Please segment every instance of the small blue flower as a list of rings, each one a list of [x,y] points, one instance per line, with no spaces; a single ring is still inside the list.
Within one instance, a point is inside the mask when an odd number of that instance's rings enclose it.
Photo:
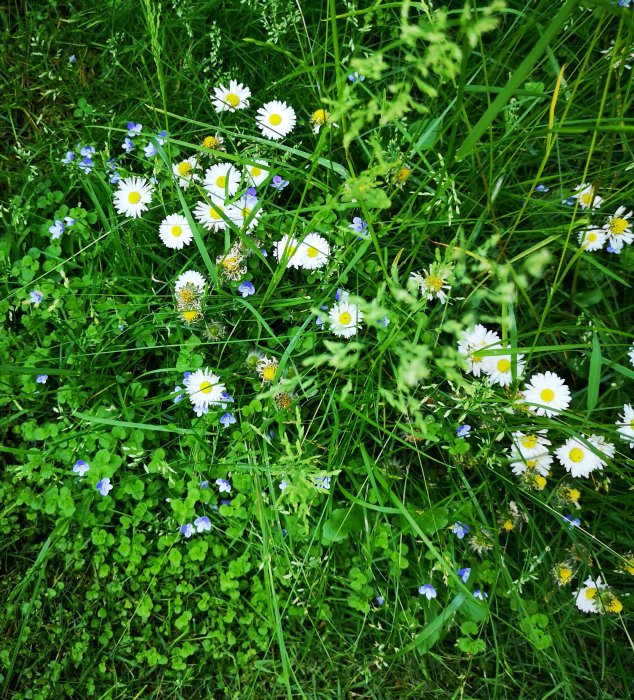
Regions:
[[[468,580],[471,572],[471,568],[467,567],[466,568],[462,568],[458,570],[458,575],[461,579],[463,583],[466,583]]]
[[[456,522],[453,526],[452,530],[461,541],[469,531],[471,526],[458,522]]]
[[[133,137],[138,134],[142,132],[142,124],[131,122],[127,122],[128,136]]]
[[[330,489],[331,480],[330,476],[317,476],[313,477],[313,481],[316,487],[328,490]]]
[[[365,80],[365,76],[361,75],[359,75],[358,71],[354,71],[354,73],[348,75],[348,81],[354,84],[354,83],[361,82]]]
[[[76,56],[74,55],[70,55],[69,58],[69,63],[72,65],[76,63]]]
[[[76,154],[72,151],[67,151],[65,155],[61,160],[62,163],[67,164],[71,163],[74,159]]]
[[[534,191],[538,192],[542,192],[545,193],[550,191],[551,190],[547,187],[541,184],[538,184],[534,189]]]
[[[237,290],[242,294],[243,298],[245,298],[251,295],[255,294],[255,288],[252,283],[247,281],[240,284]]]
[[[342,295],[344,292],[345,291],[341,288],[338,288],[336,293],[335,296],[335,301],[339,302],[341,299]]]
[[[185,371],[183,374],[183,383],[186,385],[192,373],[189,371]]]
[[[193,525],[195,526],[198,533],[201,533],[205,531],[209,531],[213,528],[210,520],[208,516],[201,516],[194,521]]]
[[[180,533],[186,538],[190,538],[194,533],[194,529],[191,523],[187,523],[187,524],[181,526],[179,530]]]
[[[184,394],[182,393],[178,393],[173,399],[173,403],[178,403],[184,398]],[[174,392],[182,392],[183,388],[179,385],[178,385],[174,387]]]
[[[435,588],[432,584],[425,584],[420,586],[418,590],[418,594],[425,596],[429,600],[433,599],[437,597],[437,592]]]
[[[383,596],[379,595],[375,598],[376,603],[378,606],[382,606],[384,602],[384,600]]]
[[[390,322],[390,320],[388,316],[384,316],[382,320],[381,318],[380,325],[381,323],[382,327],[387,328]]]
[[[145,156],[149,158],[157,154],[157,150],[153,143],[149,142],[144,148],[144,152]]]
[[[106,477],[101,479],[97,484],[96,487],[99,493],[103,496],[107,496],[110,491],[111,491],[113,487],[111,484],[110,479]]]
[[[61,220],[56,220],[53,226],[49,227],[48,231],[52,234],[51,239],[54,240],[62,236],[65,227]]]
[[[231,505],[231,501],[230,499],[220,500],[220,505],[229,506]]]
[[[288,187],[289,182],[278,175],[274,175],[270,184],[270,186],[279,191],[283,190],[287,185]]]
[[[219,421],[221,425],[225,428],[227,428],[233,424],[237,423],[237,420],[232,413],[228,412],[228,413],[223,414]]]
[[[568,515],[563,517],[564,522],[568,523],[571,530],[575,527],[579,527],[581,524],[581,522],[579,518],[573,518],[572,515]]]
[[[348,226],[356,233],[361,234],[365,234],[368,225],[366,221],[359,217],[354,217],[352,223]]]
[[[257,195],[257,191],[255,187],[248,187],[246,190],[245,195],[246,197],[250,197],[255,198]]]
[[[38,374],[36,377],[36,383],[41,384],[46,384],[46,383],[48,379],[48,375],[44,374]]]
[[[96,149],[92,146],[83,146],[80,150],[80,155],[84,157],[88,157],[93,155]]]
[[[116,170],[117,166],[116,159],[112,156],[105,164],[107,169],[112,171]]]
[[[463,424],[457,429],[456,434],[457,437],[460,438],[468,436],[471,430],[471,426],[467,424]]]
[[[285,480],[283,480],[279,482],[279,488],[282,492],[283,491],[289,486],[289,483]]]
[[[475,598],[482,600],[487,599],[489,597],[487,592],[486,591],[482,591],[478,588],[473,594]]]
[[[615,249],[610,245],[609,244],[606,248],[606,251],[609,253],[620,255],[622,249]]]
[[[112,184],[116,184],[120,181],[121,177],[119,173],[118,172],[114,172],[110,178],[110,183]]]
[[[208,489],[209,487],[209,482],[206,480],[204,480],[199,483],[199,488],[204,489]]]
[[[34,304],[38,304],[42,302],[43,297],[42,293],[39,291],[32,291],[29,295],[30,302]]]
[[[92,159],[88,155],[80,162],[78,166],[80,170],[86,174],[90,173],[94,167]]]
[[[83,477],[89,470],[89,465],[85,460],[81,460],[81,459],[76,461],[72,469],[74,473],[78,474],[79,477]]]
[[[219,493],[231,493],[232,489],[231,485],[228,481],[224,479],[218,478],[215,482],[219,489]]]
[[[67,227],[70,227],[76,223],[76,219],[73,218],[69,216],[67,216],[64,218],[65,224]]]
[[[166,130],[162,130],[155,137],[158,144],[162,146],[164,145],[168,137],[168,133]]]
[[[127,153],[129,153],[133,150],[134,146],[134,143],[130,138],[126,137],[122,145],[122,149]]]

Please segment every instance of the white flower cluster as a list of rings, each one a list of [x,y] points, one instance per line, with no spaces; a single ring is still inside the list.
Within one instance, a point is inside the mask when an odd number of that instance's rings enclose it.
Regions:
[[[319,269],[327,264],[330,254],[330,247],[327,241],[320,235],[316,233],[308,233],[301,242],[289,235],[284,235],[281,240],[274,243],[274,255],[279,263],[285,263],[289,267],[311,270]]]
[[[505,349],[498,334],[479,324],[465,332],[458,344],[458,352],[468,359],[469,365],[469,371],[478,378],[483,373],[488,376],[488,380],[491,385],[508,386],[512,383],[514,379],[521,376],[525,365],[523,361],[524,355],[520,354],[497,354],[493,355],[487,354],[489,351]]]

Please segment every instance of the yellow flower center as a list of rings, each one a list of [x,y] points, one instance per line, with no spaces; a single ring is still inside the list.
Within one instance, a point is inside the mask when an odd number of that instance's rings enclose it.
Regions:
[[[188,310],[182,311],[182,319],[188,323],[191,323],[195,321],[199,318],[199,314],[198,310]]]
[[[572,462],[577,463],[581,462],[584,458],[584,451],[576,446],[575,448],[571,449],[569,453],[569,457]]]
[[[181,236],[182,232],[182,228],[180,226],[176,225],[172,227],[171,231],[171,235],[177,238],[177,237]]]
[[[280,125],[282,121],[282,117],[278,114],[274,113],[269,116],[269,121],[271,125],[276,126]]]
[[[247,219],[249,217],[251,210],[250,208],[246,207],[245,206],[242,210],[242,215],[243,219]]]
[[[520,441],[523,446],[528,449],[531,449],[535,447],[537,443],[537,438],[532,435],[527,435],[522,437]]]
[[[574,488],[569,490],[569,498],[572,502],[576,502],[579,500],[580,496],[581,495],[579,490]]]
[[[572,570],[567,567],[560,567],[558,573],[558,578],[560,582],[564,583],[568,583],[572,576]]]
[[[216,186],[219,188],[224,189],[226,185],[226,176],[222,175],[216,179]]]
[[[593,201],[594,197],[592,192],[588,192],[583,194],[582,194],[580,198],[581,202],[586,205],[591,205]]]
[[[511,364],[509,360],[505,359],[502,359],[498,361],[497,366],[498,372],[503,373],[504,373],[508,372],[511,366]]]
[[[339,323],[343,325],[346,325],[350,323],[352,319],[351,315],[347,312],[344,312],[339,315]]]
[[[586,589],[585,594],[586,598],[590,600],[594,599],[596,596],[597,591],[595,587]]]
[[[212,384],[206,381],[202,381],[200,385],[200,391],[205,394],[207,394],[211,393],[213,386]]]
[[[634,430],[634,418],[630,420],[630,429]]]
[[[193,289],[183,288],[178,293],[179,301],[183,304],[187,305],[193,303],[196,299],[196,294]]]
[[[587,236],[587,242],[593,243],[594,242],[597,240],[597,236],[596,233],[592,232],[589,232]]]
[[[251,168],[251,174],[253,177],[257,177],[261,175],[262,171],[259,167],[255,166]]]
[[[537,460],[533,459],[529,460],[526,460],[526,465],[529,469],[533,469],[535,468],[537,464]]]
[[[230,270],[236,270],[239,265],[239,261],[237,257],[231,256],[232,257],[227,257],[222,260],[222,264],[225,269]]]
[[[314,112],[312,116],[312,120],[315,124],[320,125],[325,124],[328,120],[330,115],[325,109],[319,109]]]
[[[273,365],[269,365],[264,368],[262,373],[262,377],[264,381],[272,381],[275,377],[277,368]]]
[[[540,475],[536,475],[534,481],[535,487],[539,490],[543,490],[543,489],[546,485],[547,481],[546,480],[543,476]]]
[[[440,276],[431,275],[425,280],[427,289],[435,293],[439,292],[442,288],[443,284],[443,280]]]
[[[231,107],[235,108],[239,105],[240,101],[240,100],[239,96],[234,93],[228,93],[225,99],[226,101]]]
[[[217,149],[220,145],[220,143],[218,139],[214,136],[206,136],[203,142],[203,145],[207,148],[213,149]]]
[[[219,220],[222,218],[220,214],[214,207],[210,207],[209,212],[210,217],[214,219],[215,220]]]
[[[403,167],[398,171],[396,176],[397,180],[401,183],[403,183],[410,177],[411,173],[411,169],[407,168],[408,167]]]
[[[140,202],[141,198],[141,196],[139,192],[133,191],[134,192],[130,192],[128,196],[128,200],[130,204],[136,204]]]
[[[541,391],[540,395],[540,399],[545,403],[549,403],[554,400],[555,395],[554,393],[551,389],[547,388]]]
[[[605,609],[609,612],[617,613],[617,614],[621,612],[623,608],[621,601],[616,598],[612,598],[607,605],[606,603]]]
[[[513,530],[514,526],[512,520],[508,519],[503,523],[502,527],[506,532]]]
[[[618,217],[613,217],[610,221],[609,226],[610,232],[614,235],[618,235],[622,234],[626,230],[628,226],[628,222],[626,219]]]
[[[310,258],[314,258],[318,256],[318,250],[314,247],[310,246],[307,251],[307,256]]]
[[[178,163],[177,169],[180,176],[184,177],[188,175],[192,168],[192,167],[191,163],[187,161],[184,161],[179,164]]]

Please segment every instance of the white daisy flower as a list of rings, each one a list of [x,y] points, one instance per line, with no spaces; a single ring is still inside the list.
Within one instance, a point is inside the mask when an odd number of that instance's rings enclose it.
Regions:
[[[330,329],[336,336],[343,337],[347,339],[356,334],[363,318],[363,314],[356,305],[348,301],[339,301],[331,307],[329,311]]]
[[[518,476],[528,472],[533,474],[537,474],[543,477],[549,476],[550,472],[550,468],[554,458],[546,452],[527,457],[517,450],[512,450],[510,454],[510,464],[513,474]]]
[[[312,270],[320,268],[328,263],[330,252],[330,248],[328,243],[323,237],[316,233],[309,233],[300,244],[298,252],[300,259],[300,266],[304,269]]]
[[[190,270],[179,275],[175,284],[175,292],[177,293],[187,285],[192,285],[199,294],[203,294],[206,282],[205,278],[200,273]]]
[[[595,448],[595,455],[599,461],[601,467],[607,466],[607,463],[604,458],[613,459],[615,452],[615,447],[613,443],[607,441],[604,436],[596,435],[594,434],[587,438],[588,442]]]
[[[529,407],[530,410],[534,412],[539,416],[551,417],[561,411],[565,410],[570,404],[570,390],[562,379],[552,372],[541,373],[535,374],[525,386],[525,390],[523,393],[525,401],[530,404],[538,404]]]
[[[574,477],[578,477],[582,476],[587,478],[594,469],[602,469],[601,461],[585,443],[576,438],[569,438],[562,446],[555,450],[555,455],[564,468]],[[581,436],[586,440],[585,436]]]
[[[269,358],[265,355],[257,362],[256,371],[264,383],[265,382],[272,382],[276,377],[279,366],[279,361],[275,358]]]
[[[571,196],[577,199],[580,208],[587,209],[595,209],[600,207],[603,201],[603,198],[596,195],[594,185],[587,183],[583,183],[575,187],[575,193]]]
[[[634,343],[633,343],[628,353],[628,356],[631,364],[634,366]]]
[[[196,219],[205,229],[219,231],[225,230],[227,223],[223,215],[233,221],[235,214],[235,208],[231,205],[223,205],[220,200],[212,198],[212,202],[199,201],[194,209],[193,214]]]
[[[250,164],[246,165],[244,171],[245,178],[252,186],[256,188],[268,178],[270,174],[269,167],[269,163],[265,161],[255,161],[252,165]]]
[[[313,128],[313,133],[318,134],[322,126],[327,124],[336,127],[338,126],[332,122],[330,113],[324,109],[318,109],[313,113],[311,117],[310,122]]]
[[[634,240],[634,234],[631,228],[631,219],[633,214],[632,210],[625,214],[625,207],[621,206],[616,211],[614,215],[607,218],[603,228],[608,238],[610,246],[616,251],[620,251],[624,244],[631,244]]]
[[[226,388],[217,375],[211,373],[209,369],[201,370],[200,369],[190,375],[186,386],[186,390],[188,394],[195,411],[198,416],[208,412],[210,404],[222,404],[224,399],[223,395],[226,391]]]
[[[246,109],[249,105],[249,99],[251,92],[249,88],[232,79],[229,84],[229,88],[224,87],[222,84],[214,88],[214,94],[212,101],[215,111],[219,113],[226,111],[234,112],[240,109]]]
[[[488,381],[491,385],[496,384],[500,386],[509,386],[514,380],[522,375],[526,364],[523,362],[524,354],[516,354],[516,360],[515,377],[513,377],[513,355],[504,355],[490,356],[483,358],[482,371],[489,375]]]
[[[600,575],[595,582],[590,576],[584,583],[584,587],[572,593],[575,599],[575,603],[578,609],[585,613],[597,613],[601,612],[600,606],[599,593],[600,590],[607,588],[607,585],[601,581]]]
[[[224,202],[227,197],[232,197],[237,191],[240,181],[240,173],[231,163],[223,162],[212,166],[205,171],[205,176],[203,182],[203,188],[216,199],[220,199]]]
[[[181,249],[192,241],[193,234],[186,218],[179,214],[173,214],[167,216],[160,225],[159,230],[159,236],[162,241],[168,248],[175,249]]]
[[[514,432],[512,436],[514,447],[523,457],[527,459],[546,454],[551,443],[546,437],[548,431],[544,429],[533,433],[528,434],[518,431]]]
[[[578,238],[580,246],[587,252],[594,252],[603,248],[606,240],[606,234],[602,229],[590,227],[584,231],[580,231]]]
[[[180,187],[184,190],[188,189],[192,182],[200,180],[200,176],[196,172],[199,166],[196,157],[193,156],[176,163],[172,167],[173,174],[178,178],[177,182]]]
[[[475,351],[481,351],[485,349],[492,349],[500,347],[500,338],[497,333],[489,330],[481,324],[477,324],[475,327],[464,332],[462,339],[458,342],[458,352],[462,355],[468,358],[470,365],[469,371],[476,376],[480,376],[483,364],[484,357],[480,354],[474,356]]]
[[[258,111],[258,115],[256,118],[257,126],[265,137],[275,140],[280,140],[294,129],[296,122],[296,115],[294,109],[284,102],[272,101],[263,105]]]
[[[279,264],[284,258],[286,261],[286,266],[289,267],[299,268],[302,262],[301,257],[298,252],[299,250],[299,242],[294,238],[285,234],[281,240],[274,243],[274,254]]]
[[[444,290],[450,291],[451,287],[447,282],[447,278],[452,269],[446,269],[437,265],[432,264],[428,270],[423,271],[424,277],[419,273],[411,273],[410,282],[418,288],[421,294],[429,301],[437,299],[444,305],[447,301],[447,295]]]
[[[623,415],[619,414],[620,421],[616,423],[617,427],[617,431],[619,434],[621,439],[628,443],[631,448],[634,448],[634,410],[630,404],[625,404],[623,408]]]
[[[123,214],[128,217],[136,218],[141,216],[142,212],[147,211],[147,204],[151,203],[152,195],[152,189],[148,181],[144,178],[131,177],[122,179],[119,183],[118,189],[114,196],[114,205],[118,213]]]
[[[245,195],[236,201],[234,205],[230,205],[232,208],[232,221],[239,227],[248,230],[255,228],[258,224],[262,212],[262,208],[256,209],[259,200],[255,197],[249,195]]]

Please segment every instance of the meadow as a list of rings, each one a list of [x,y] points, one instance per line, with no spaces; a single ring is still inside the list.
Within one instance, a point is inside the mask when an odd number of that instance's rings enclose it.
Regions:
[[[0,333],[0,697],[9,700],[101,699],[294,698],[606,700],[632,697],[633,466],[634,434],[634,186],[633,117],[634,3],[603,0],[444,2],[329,0],[72,0],[68,2],[7,2],[0,13],[1,138]]]

